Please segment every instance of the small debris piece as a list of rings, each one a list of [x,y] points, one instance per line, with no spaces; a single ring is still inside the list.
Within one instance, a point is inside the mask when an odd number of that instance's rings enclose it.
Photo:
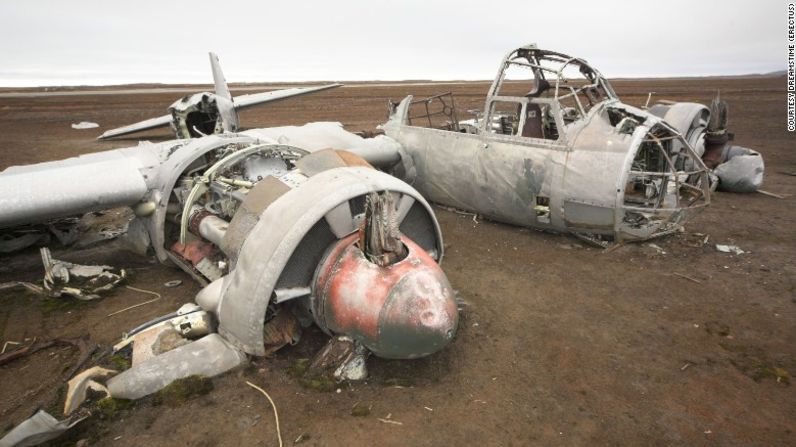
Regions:
[[[97,123],[85,121],[80,121],[82,122],[71,124],[71,128],[74,129],[79,130],[90,129],[100,127]]]
[[[665,255],[666,253],[666,251],[661,247],[656,244],[652,243],[647,243],[646,246],[653,249],[659,254]]]
[[[789,196],[785,195],[782,195],[758,189],[757,192],[767,196],[773,197],[779,199],[785,199]]]
[[[349,337],[345,336],[338,336],[330,339],[326,346],[318,353],[309,366],[309,374],[313,377],[328,376],[330,372],[333,377],[337,380],[364,380],[367,376],[366,360],[369,353],[366,348]]]
[[[96,378],[105,378],[115,375],[118,371],[103,368],[98,366],[95,366],[78,374],[67,383],[68,387],[64,407],[64,415],[69,416],[86,400],[88,389],[104,393],[107,398],[110,394],[106,387],[92,380]]]
[[[274,416],[275,420],[278,439],[278,443],[279,447],[283,447],[283,442],[281,433],[278,414],[277,409],[274,402],[270,396],[265,390],[258,386],[248,381],[246,383],[253,388],[257,390],[265,396],[268,400],[272,407],[274,411]]]
[[[164,282],[164,287],[169,288],[175,288],[181,285],[183,281],[179,280],[173,280],[165,283]]]
[[[77,414],[62,421],[59,421],[43,410],[39,410],[32,416],[18,425],[5,435],[0,441],[0,446],[34,446],[56,438],[80,422],[88,417],[90,413],[83,413]]]
[[[8,346],[11,345],[19,345],[22,343],[20,342],[10,341],[6,341],[3,346],[2,351],[0,351],[0,354],[4,354],[6,351]]]
[[[299,444],[307,440],[311,439],[311,437],[309,433],[303,432],[305,433],[300,434],[294,441],[293,443],[295,444]]]
[[[378,418],[379,421],[384,423],[396,425],[403,425],[403,423],[398,421],[395,421],[390,419],[382,418]]]
[[[100,297],[97,293],[111,290],[127,276],[125,270],[121,269],[115,274],[114,268],[106,265],[94,266],[74,264],[69,262],[53,259],[48,248],[42,247],[40,251],[45,271],[44,278],[44,288],[50,297],[57,298],[66,295],[82,300],[92,300]]]
[[[739,247],[735,245],[716,244],[715,246],[718,251],[721,252],[728,253],[732,253],[738,255],[744,254],[745,252]]]
[[[696,279],[686,275],[675,272],[676,273],[672,273],[676,276],[678,276],[688,280],[694,282],[698,284],[701,284],[702,282]]]
[[[690,362],[686,362],[680,369],[682,370],[680,371],[684,371],[691,366],[691,364]]]

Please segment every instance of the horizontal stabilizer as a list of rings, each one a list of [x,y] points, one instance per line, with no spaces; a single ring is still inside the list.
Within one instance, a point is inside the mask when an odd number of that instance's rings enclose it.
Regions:
[[[235,109],[240,109],[260,104],[277,101],[289,98],[321,91],[341,86],[343,84],[331,84],[327,85],[310,87],[299,87],[245,95],[234,97],[233,101]]]
[[[98,139],[106,139],[125,135],[133,133],[167,126],[172,122],[172,115],[165,115],[163,116],[146,120],[130,125],[110,130],[107,131],[98,137]]]

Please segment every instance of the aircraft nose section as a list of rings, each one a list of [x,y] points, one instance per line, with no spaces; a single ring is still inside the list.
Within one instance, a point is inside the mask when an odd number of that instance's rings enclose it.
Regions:
[[[407,238],[402,239],[408,250],[406,258],[387,266],[380,266],[368,260],[356,243],[358,235],[354,234],[340,242],[327,254],[317,270],[311,307],[316,322],[326,333],[348,335],[379,357],[401,359],[419,358],[439,351],[454,338],[458,322],[458,311],[451,285],[439,265],[419,246]]]
[[[385,303],[379,318],[379,343],[374,352],[380,357],[406,359],[423,357],[438,351],[447,345],[454,337],[458,322],[458,313],[451,287],[444,275],[438,274],[432,269],[418,269],[407,273],[393,289]]]

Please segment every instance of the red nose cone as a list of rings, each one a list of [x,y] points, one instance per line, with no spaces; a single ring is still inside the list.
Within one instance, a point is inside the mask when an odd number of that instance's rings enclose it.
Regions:
[[[454,337],[458,321],[458,313],[450,284],[439,266],[423,249],[407,238],[401,238],[408,249],[407,257],[394,264],[382,267],[368,261],[356,244],[356,235],[340,241],[319,266],[313,296],[313,312],[320,327],[332,333],[349,335],[380,357],[391,358],[416,358],[431,354],[443,348]]]

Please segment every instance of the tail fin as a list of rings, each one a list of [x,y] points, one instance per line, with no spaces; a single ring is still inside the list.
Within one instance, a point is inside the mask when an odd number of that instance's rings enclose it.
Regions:
[[[222,97],[232,100],[232,97],[229,89],[220,66],[219,60],[217,55],[211,52],[210,51],[209,55],[215,86],[215,94]]]

